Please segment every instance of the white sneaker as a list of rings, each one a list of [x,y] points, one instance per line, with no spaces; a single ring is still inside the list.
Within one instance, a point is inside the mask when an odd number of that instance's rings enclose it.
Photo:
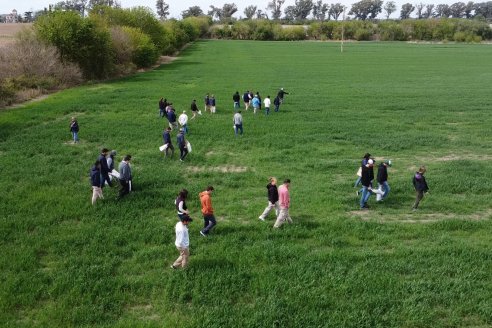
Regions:
[[[264,218],[260,216],[259,219],[259,220],[264,221],[266,220]]]

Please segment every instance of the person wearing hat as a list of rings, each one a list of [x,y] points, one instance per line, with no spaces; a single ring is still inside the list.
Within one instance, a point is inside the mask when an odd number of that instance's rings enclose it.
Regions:
[[[362,165],[361,180],[362,186],[360,202],[360,210],[366,210],[369,208],[367,202],[371,194],[372,185],[372,181],[374,178],[374,174],[373,170],[374,160],[372,159],[368,159],[367,164],[363,166]]]
[[[184,159],[188,153],[187,145],[185,137],[183,128],[182,127],[179,131],[179,132],[177,135],[177,144],[180,150],[180,161],[184,161]]]
[[[178,117],[178,121],[182,128],[185,134],[189,133],[188,132],[187,121],[188,123],[188,115],[187,115],[185,110],[183,110],[182,114]]]
[[[119,165],[119,171],[120,175],[119,180],[121,188],[120,189],[118,199],[122,199],[121,198],[129,193],[131,188],[131,184],[132,176],[130,163],[131,157],[131,155],[125,155],[122,161]]]
[[[216,220],[214,215],[214,211],[212,206],[211,195],[214,190],[214,186],[208,186],[206,190],[200,193],[199,194],[201,205],[201,211],[203,215],[204,219],[204,228],[200,232],[201,235],[205,237],[209,234],[210,230],[216,225]]]
[[[385,199],[388,195],[390,191],[390,188],[388,183],[388,179],[387,166],[391,167],[392,163],[391,160],[385,160],[385,161],[381,163],[378,167],[377,179],[378,183],[378,189],[382,191],[382,195],[378,194],[377,200],[380,201]]]
[[[278,93],[279,101],[280,99],[280,104],[284,103],[283,102],[284,96],[285,94],[289,94],[288,92],[284,91],[284,88],[281,88]]]
[[[172,269],[183,268],[187,267],[189,256],[189,241],[188,224],[194,220],[186,214],[181,219],[175,226],[175,232],[176,236],[175,245],[179,252],[179,256],[176,260],[171,266]]]
[[[416,192],[416,199],[414,204],[412,208],[413,212],[417,210],[420,202],[424,196],[424,193],[428,192],[429,189],[426,180],[424,176],[426,170],[425,166],[421,166],[417,172],[415,174],[412,181]]]

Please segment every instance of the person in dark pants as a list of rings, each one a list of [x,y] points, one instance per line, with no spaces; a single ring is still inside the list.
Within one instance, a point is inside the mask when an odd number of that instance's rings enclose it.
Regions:
[[[163,134],[163,137],[164,145],[167,145],[167,147],[165,150],[165,154],[166,158],[168,155],[168,151],[171,150],[171,158],[174,154],[174,148],[172,144],[170,132],[171,132],[171,128],[169,127],[167,127]]]
[[[196,104],[196,100],[194,99],[191,104],[191,108],[190,106],[193,115],[191,119],[194,119],[196,116],[196,114],[200,114],[200,112]]]
[[[187,143],[185,138],[183,129],[180,129],[178,134],[177,137],[177,144],[180,150],[180,161],[184,161],[184,159],[187,155],[188,154]]]
[[[238,91],[236,91],[235,95],[234,93],[232,100],[233,98],[234,105],[234,109],[236,109],[240,108],[240,99],[241,99],[240,95]]]
[[[101,165],[99,161],[96,161],[94,165],[91,170],[90,176],[92,189],[93,189],[92,200],[92,205],[95,205],[96,202],[98,198],[104,199],[103,195],[102,190],[100,186],[101,184],[100,179],[101,181],[101,176],[100,171]]]
[[[175,108],[170,108],[167,113],[167,117],[169,122],[169,127],[174,130],[178,128],[178,125],[176,115],[174,109]]]
[[[378,182],[378,190],[382,190],[382,194],[378,194],[377,196],[379,201],[386,199],[390,191],[390,187],[388,183],[388,178],[387,167],[392,165],[391,160],[387,160],[383,162],[378,166],[377,180]]]
[[[274,111],[277,112],[279,111],[280,104],[281,104],[279,96],[277,95],[274,99]]]
[[[420,202],[423,198],[425,193],[429,190],[426,180],[424,176],[426,170],[425,166],[421,166],[418,172],[416,172],[413,178],[413,183],[416,193],[416,199],[414,204],[412,210],[415,211],[417,210]]]
[[[288,92],[284,91],[284,88],[281,88],[278,93],[278,96],[280,100],[281,105],[282,104],[284,99],[284,95],[289,94]]]
[[[165,99],[161,98],[159,102],[159,111],[161,119],[163,117],[164,117],[166,109],[167,105],[168,107],[167,99]]]
[[[207,189],[199,194],[200,199],[201,203],[201,209],[204,219],[204,228],[200,232],[201,235],[205,237],[209,234],[210,230],[216,225],[216,220],[214,215],[214,211],[212,206],[211,195],[214,190],[213,186],[208,186]]]
[[[245,107],[246,112],[249,109],[251,97],[250,99],[250,92],[249,90],[247,91],[243,94],[243,100]]]
[[[106,181],[111,188],[112,184],[109,175],[110,171],[107,163],[107,156],[109,151],[107,148],[103,148],[97,160],[100,162],[101,166],[101,182],[100,180],[101,186],[99,187],[103,188],[105,184]]]
[[[362,167],[362,174],[361,178],[362,186],[362,191],[360,201],[360,209],[362,210],[366,210],[369,208],[367,204],[367,202],[371,194],[372,185],[372,181],[374,178],[374,174],[373,169],[374,161],[371,159],[369,159],[366,165]]]
[[[122,199],[121,198],[129,193],[131,188],[131,184],[132,176],[130,163],[131,157],[131,155],[126,155],[123,160],[119,165],[119,173],[120,175],[119,180],[121,188],[120,189],[118,199]]]
[[[182,189],[178,194],[178,196],[175,201],[175,206],[177,211],[177,215],[180,220],[182,220],[183,219],[185,215],[189,215],[189,212],[187,208],[186,201],[188,195],[188,191],[186,189]]]

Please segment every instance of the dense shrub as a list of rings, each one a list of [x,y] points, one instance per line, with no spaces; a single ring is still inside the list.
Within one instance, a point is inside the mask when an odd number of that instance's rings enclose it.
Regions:
[[[115,26],[110,28],[111,41],[113,52],[113,56],[115,63],[115,67],[114,74],[117,75],[129,73],[135,70],[136,66],[132,61],[133,49],[133,44],[131,39],[128,33],[124,31],[123,27]]]
[[[189,34],[191,41],[195,40],[199,38],[207,37],[209,32],[210,27],[212,24],[211,18],[208,16],[201,16],[199,17],[189,17],[182,20],[181,22],[184,27],[185,31],[188,31],[186,26],[191,26],[193,29],[193,35]]]
[[[379,33],[379,37],[381,41],[402,41],[407,40],[407,36],[406,36],[404,31],[402,25],[394,21],[383,21],[378,24]]]
[[[253,33],[252,39],[255,40],[260,40],[265,41],[274,39],[273,24],[273,23],[267,20],[259,20],[261,21],[256,21],[256,24],[255,29]]]
[[[232,37],[232,31],[229,25],[213,25],[210,29],[210,30],[209,34],[211,38],[218,39],[228,39]]]
[[[92,20],[82,18],[79,14],[72,11],[57,11],[41,16],[35,23],[35,28],[40,38],[55,46],[58,50],[61,58],[64,63],[73,62],[79,65],[85,77],[89,79],[107,77],[111,71],[112,67],[112,52],[109,31]]]
[[[233,24],[231,30],[231,35],[233,39],[242,40],[248,40],[252,39],[252,37],[254,30],[254,23],[250,20],[246,21],[238,21]]]
[[[123,31],[127,33],[131,42],[132,46],[132,62],[139,68],[149,67],[153,65],[157,60],[159,56],[157,49],[148,35],[144,34],[140,29],[125,26],[127,27],[123,27]]]
[[[280,29],[274,29],[274,36],[275,40],[292,41],[297,41],[306,39],[306,32],[303,26],[287,26],[285,27],[280,27]]]

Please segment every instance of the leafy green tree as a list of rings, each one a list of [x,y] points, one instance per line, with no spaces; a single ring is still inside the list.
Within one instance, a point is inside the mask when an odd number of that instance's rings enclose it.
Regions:
[[[39,17],[34,26],[40,38],[56,47],[60,53],[60,57],[63,62],[72,62],[78,64],[85,78],[90,79],[107,77],[112,68],[112,57],[109,31],[105,28],[91,19],[83,19],[77,12],[71,11],[55,11]]]
[[[467,5],[463,2],[456,2],[449,7],[451,16],[455,18],[461,18],[466,16],[466,11]]]
[[[415,10],[415,7],[410,3],[405,3],[404,5],[403,3],[400,13],[400,19],[406,19],[410,18],[411,13]]]
[[[182,13],[181,14],[183,19],[190,17],[196,17],[203,16],[204,14],[203,10],[198,6],[191,6],[193,7],[190,7],[186,10],[182,11]]]
[[[362,0],[353,4],[349,14],[354,16],[357,19],[363,20],[370,19],[375,19],[380,12],[381,14],[382,10],[383,0]]]
[[[251,6],[247,6],[244,10],[244,13],[247,19],[252,19],[255,15],[257,11],[257,6],[249,5]]]
[[[345,8],[341,3],[334,3],[336,4],[331,4],[329,11],[329,16],[334,20],[338,20],[339,16],[344,12]]]
[[[284,10],[285,17],[289,20],[302,20],[306,19],[309,15],[313,7],[313,3],[312,0],[295,0],[295,5],[286,7],[285,12]]]
[[[268,3],[267,8],[269,10],[272,12],[272,19],[276,20],[280,19],[282,12],[281,8],[282,6],[285,2],[285,0],[273,0]]]
[[[468,1],[465,8],[465,17],[469,19],[470,18],[472,18],[472,13],[474,9],[474,3],[472,1]]]
[[[435,4],[427,4],[425,8],[425,10],[423,14],[423,17],[428,19],[429,18],[433,17]]]
[[[325,3],[324,4],[322,0],[318,0],[317,2],[313,4],[312,12],[314,19],[321,21],[324,21],[326,18],[327,14],[329,10],[329,5]],[[328,14],[328,20],[330,16]]]
[[[421,3],[419,3],[415,5],[416,11],[417,20],[418,19],[422,19],[423,17],[424,11],[423,13],[425,6],[425,4]]]
[[[169,14],[169,4],[165,3],[164,0],[157,0],[156,3],[156,7],[157,13],[159,17],[161,20],[165,20]]]
[[[450,17],[451,13],[449,5],[445,4],[438,4],[435,8],[435,12],[434,17],[441,18],[446,18]]]
[[[386,19],[389,19],[390,15],[394,12],[395,12],[397,8],[395,2],[393,1],[387,1],[384,6],[383,8],[386,14]]]

